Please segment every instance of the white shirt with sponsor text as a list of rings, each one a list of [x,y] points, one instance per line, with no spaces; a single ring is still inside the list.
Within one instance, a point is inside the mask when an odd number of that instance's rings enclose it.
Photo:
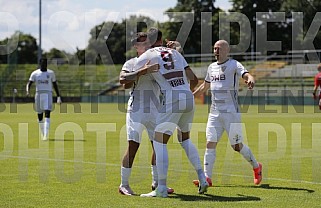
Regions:
[[[209,65],[207,73],[205,79],[206,82],[210,83],[211,96],[212,103],[211,108],[211,112],[215,111],[226,112],[239,112],[238,99],[239,82],[239,78],[243,76],[244,74],[248,72],[241,63],[233,59],[228,59],[227,61],[221,64],[215,62]]]
[[[29,80],[35,83],[36,87],[36,92],[43,92],[47,91],[52,92],[52,82],[56,82],[56,77],[54,71],[47,69],[47,71],[41,71],[39,68],[31,73]]]

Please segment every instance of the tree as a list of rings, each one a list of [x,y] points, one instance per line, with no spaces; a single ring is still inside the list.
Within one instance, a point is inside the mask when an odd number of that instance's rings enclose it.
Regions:
[[[243,14],[247,16],[247,17],[250,22],[252,30],[252,38],[255,38],[258,31],[263,31],[264,27],[267,26],[267,36],[269,41],[277,40],[282,42],[287,41],[284,36],[287,32],[287,25],[281,22],[271,22],[266,25],[261,23],[263,21],[270,20],[276,17],[272,12],[277,12],[281,11],[282,1],[272,0],[261,1],[257,0],[232,0],[232,5],[233,7],[232,12],[238,12]],[[268,50],[266,47],[260,47],[259,50],[264,53]],[[257,46],[257,40],[254,39],[254,48],[258,49]],[[258,12],[263,12],[266,14],[259,16]],[[256,19],[260,17],[260,20]],[[238,30],[235,28],[234,26],[234,30]]]
[[[141,16],[137,17],[132,15],[129,19],[125,19],[120,23],[108,22],[104,22],[101,24],[94,27],[90,32],[91,37],[88,45],[85,51],[85,56],[86,64],[119,64],[124,63],[126,59],[125,57],[126,51],[131,48],[130,41],[130,37],[137,32],[146,30],[148,24],[150,27],[155,22],[148,17]]]
[[[316,26],[319,28],[312,28],[318,30],[316,36],[307,36],[306,39],[308,41],[313,41],[313,44],[316,49],[321,49],[321,33],[319,29],[320,25],[320,16],[318,19],[314,19],[319,11],[321,11],[321,2],[314,0],[284,0],[282,6],[281,10],[286,11],[287,22],[292,26],[296,24],[297,25],[301,26],[299,18],[294,17],[293,12],[301,12],[303,16],[303,23],[302,27],[299,27],[299,31],[296,31],[293,35],[293,41],[296,42],[295,48],[298,49],[312,50],[315,48],[310,48],[304,44],[303,39],[310,27],[314,27]],[[312,24],[317,22],[317,25]]]
[[[204,22],[202,18],[202,13],[205,14],[205,12],[210,13],[214,16],[220,10],[214,7],[214,1],[210,0],[178,0],[176,6],[167,10],[170,21],[162,25],[163,27],[165,37],[172,39],[176,39],[184,22],[188,24],[192,24],[191,31],[181,31],[183,36],[186,41],[184,49],[185,53],[201,53],[201,39],[202,41],[201,35],[202,23],[204,27],[209,25],[212,26],[212,22]],[[214,33],[214,28],[212,28],[212,40],[218,39],[218,33]],[[188,14],[181,13],[182,12],[191,11],[194,13],[194,17],[191,18]]]
[[[15,51],[15,55],[18,58],[14,60],[18,62],[14,64],[32,64],[37,63],[37,51],[38,47],[36,41],[36,39],[32,36],[28,34],[25,34],[21,32],[17,31],[12,36],[1,41],[0,42],[1,45],[6,45],[9,41],[10,40],[19,37],[18,39],[18,43],[12,51],[12,53],[7,55],[2,55],[1,58],[1,63],[6,63],[8,62],[6,61],[11,59],[7,57],[9,56],[12,55]],[[1,53],[4,54],[6,53]]]

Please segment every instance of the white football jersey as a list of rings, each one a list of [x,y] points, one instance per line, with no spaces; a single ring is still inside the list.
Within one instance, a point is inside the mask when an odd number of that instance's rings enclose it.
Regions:
[[[47,69],[47,71],[41,71],[39,68],[31,73],[29,80],[35,83],[36,87],[36,92],[43,92],[48,91],[52,92],[52,82],[55,82],[56,80],[55,74],[53,70]]]
[[[143,75],[139,77],[138,81],[135,81],[132,88],[130,92],[130,97],[128,101],[128,110],[138,111],[140,109],[146,109],[146,113],[149,113],[148,109],[152,108],[153,109],[158,108],[159,106],[160,100],[159,102],[160,96],[160,89],[157,83],[154,81],[152,77],[147,74],[148,75]],[[122,68],[122,71],[128,72],[132,72],[135,70],[135,66],[137,61],[137,57],[131,59],[126,62],[125,63]]]
[[[206,82],[210,83],[210,85],[212,100],[211,110],[225,112],[239,112],[238,99],[239,82],[239,78],[243,76],[244,74],[248,72],[241,63],[233,59],[228,59],[225,63],[219,64],[215,62],[209,65],[207,73],[205,79]]]
[[[169,48],[163,47],[156,47],[148,50],[138,58],[137,63],[135,67],[136,69],[140,68],[150,60],[150,64],[159,64],[160,68],[159,72],[151,73],[151,75],[159,85],[164,97],[166,103],[171,103],[175,102],[179,100],[193,99],[193,95],[190,90],[190,86],[185,73],[185,70],[188,66],[187,62],[181,54],[175,50]]]

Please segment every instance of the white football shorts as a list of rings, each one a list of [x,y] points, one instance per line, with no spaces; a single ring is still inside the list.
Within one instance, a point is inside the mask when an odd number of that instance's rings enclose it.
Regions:
[[[146,108],[144,113],[144,108],[137,111],[128,111],[126,115],[126,119],[127,139],[129,141],[134,141],[138,143],[141,143],[142,133],[145,128],[147,132],[150,140],[152,141],[154,140],[154,136],[156,124],[156,117],[158,113],[157,109],[150,108],[152,109],[146,113]]]
[[[46,91],[48,92],[36,92],[35,97],[35,111],[40,114],[41,113],[42,113],[46,110],[47,110],[51,111],[52,109],[53,98],[52,97],[52,92]]]
[[[177,102],[166,104],[161,107],[160,112],[157,117],[156,123],[157,123],[156,129],[155,131],[157,132],[164,133],[171,136],[177,127],[181,132],[185,133],[186,132],[190,132],[194,116],[194,99],[188,99],[186,100],[181,100]]]
[[[213,113],[209,113],[207,125],[206,130],[206,135],[207,141],[214,142],[218,142],[221,138],[224,131],[225,130],[226,130],[231,145],[234,145],[243,142],[242,127],[241,118],[241,114],[232,112],[230,113],[225,113],[215,112]]]

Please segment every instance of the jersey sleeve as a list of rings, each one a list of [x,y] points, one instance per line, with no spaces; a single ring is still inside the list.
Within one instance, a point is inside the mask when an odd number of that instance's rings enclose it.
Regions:
[[[143,67],[148,61],[148,58],[146,52],[144,53],[138,58],[136,63],[134,67],[133,66],[133,71],[136,71]]]
[[[237,75],[241,77],[246,73],[248,73],[248,70],[246,69],[245,68],[240,62],[236,61],[236,73],[239,74]]]
[[[29,81],[35,82],[35,72],[32,72],[30,76]]]
[[[130,72],[134,71],[133,70],[133,67],[135,67],[131,64],[132,60],[131,58],[130,60],[126,61],[122,67],[121,71]]]

